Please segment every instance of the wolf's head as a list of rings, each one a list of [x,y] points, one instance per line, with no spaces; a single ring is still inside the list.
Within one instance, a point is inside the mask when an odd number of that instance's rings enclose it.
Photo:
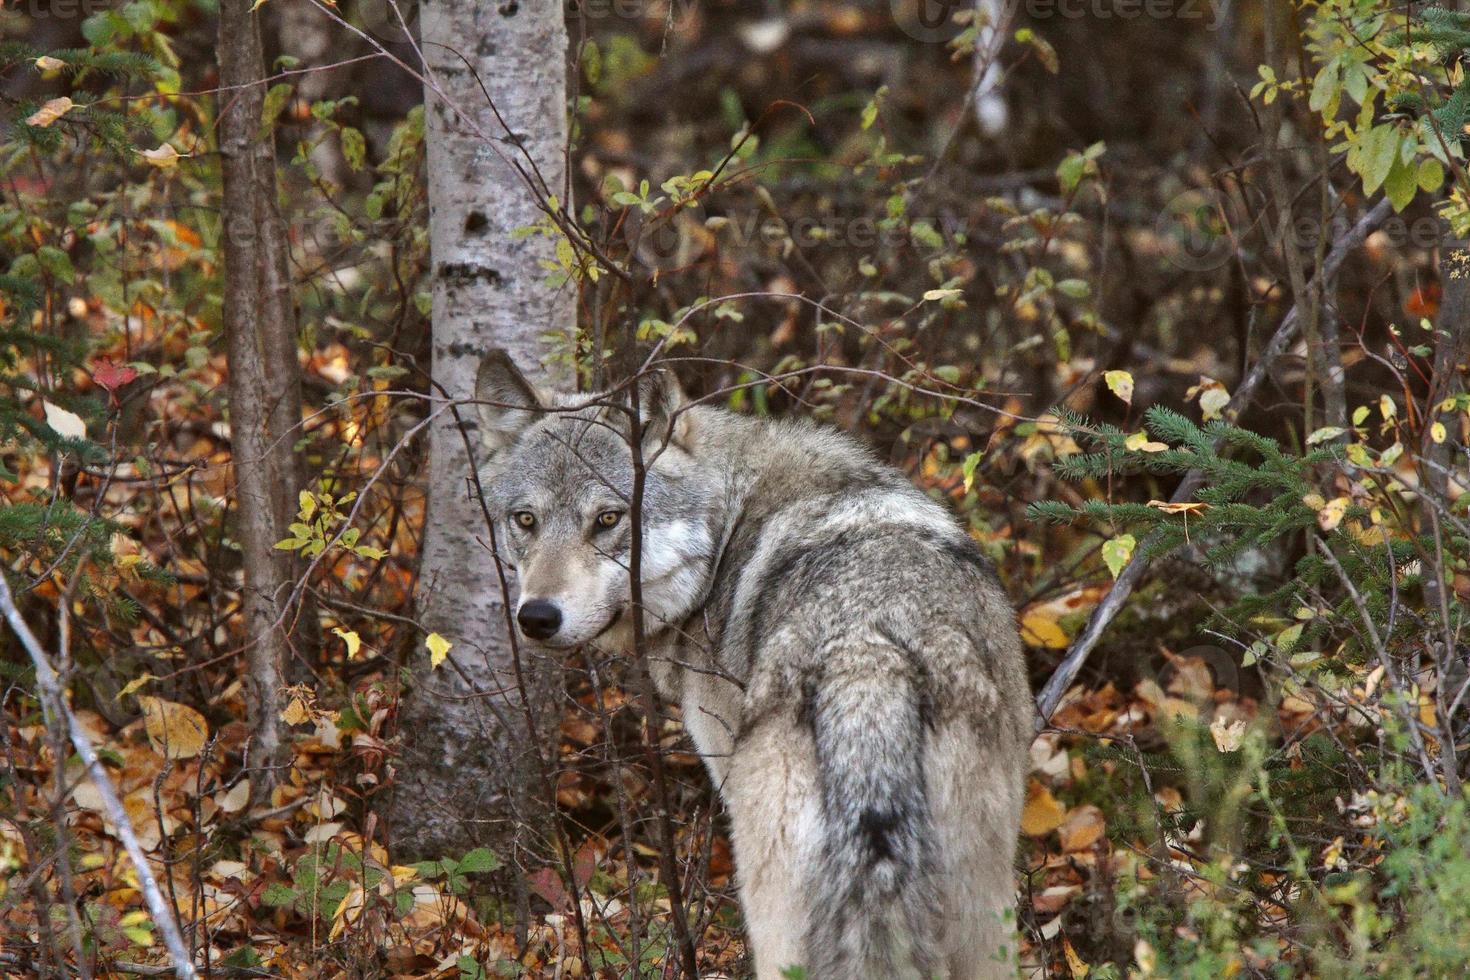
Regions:
[[[504,351],[494,351],[480,364],[476,386],[482,438],[489,455],[483,482],[504,558],[518,571],[519,589],[516,619],[525,637],[549,647],[565,648],[596,640],[599,646],[626,649],[631,639],[632,498],[634,487],[634,447],[627,396],[556,395],[533,388]],[[649,635],[678,624],[703,598],[714,568],[719,532],[719,493],[710,468],[699,466],[696,421],[673,375],[660,371],[646,376],[639,385],[640,449],[646,464],[641,512],[641,575],[645,630]]]

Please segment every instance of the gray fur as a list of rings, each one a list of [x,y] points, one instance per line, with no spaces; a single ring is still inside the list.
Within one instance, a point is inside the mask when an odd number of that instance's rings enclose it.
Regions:
[[[1012,865],[1022,803],[1032,710],[1014,614],[989,564],[945,510],[850,437],[805,422],[760,420],[685,402],[671,378],[660,373],[639,390],[645,414],[642,578],[647,660],[662,693],[681,704],[684,723],[726,802],[757,978],[775,980],[787,966],[805,966],[809,980],[1014,977],[1014,938],[1004,916],[1014,905]],[[611,651],[631,648],[628,518],[602,528],[597,515],[629,508],[634,475],[624,413],[594,406],[592,396],[551,396],[531,390],[507,358],[491,356],[481,370],[477,396],[503,406],[481,406],[481,425],[492,453],[484,479],[505,556],[518,570],[522,602],[556,603],[564,622],[543,644],[563,649],[590,641]],[[534,528],[519,528],[515,514],[534,516]]]

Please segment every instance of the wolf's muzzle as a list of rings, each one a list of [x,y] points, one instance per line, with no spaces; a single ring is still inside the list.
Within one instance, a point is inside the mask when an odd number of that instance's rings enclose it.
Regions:
[[[517,613],[517,620],[527,636],[535,640],[547,640],[556,634],[562,623],[562,615],[560,609],[551,602],[543,600],[532,600],[522,604]]]

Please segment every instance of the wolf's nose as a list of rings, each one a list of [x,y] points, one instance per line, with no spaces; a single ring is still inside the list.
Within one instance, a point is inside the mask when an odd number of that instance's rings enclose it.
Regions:
[[[517,615],[519,623],[526,635],[537,640],[547,640],[556,633],[562,622],[562,616],[558,607],[552,603],[544,600],[532,600],[521,605]]]

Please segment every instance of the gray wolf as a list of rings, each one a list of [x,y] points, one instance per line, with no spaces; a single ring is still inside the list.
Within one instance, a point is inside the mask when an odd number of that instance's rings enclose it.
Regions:
[[[681,705],[683,722],[727,806],[740,896],[758,980],[777,980],[795,966],[810,980],[1014,977],[1013,868],[1033,710],[1014,615],[991,566],[947,512],[852,438],[807,422],[762,420],[687,401],[670,374],[655,370],[640,380],[640,452],[647,465],[641,508],[640,579],[647,663],[662,694]],[[482,478],[504,559],[518,571],[518,625],[527,638],[552,650],[590,643],[619,652],[633,646],[630,569],[634,467],[631,415],[612,396],[558,395],[534,389],[503,351],[487,356],[476,379],[481,435],[490,455]]]

